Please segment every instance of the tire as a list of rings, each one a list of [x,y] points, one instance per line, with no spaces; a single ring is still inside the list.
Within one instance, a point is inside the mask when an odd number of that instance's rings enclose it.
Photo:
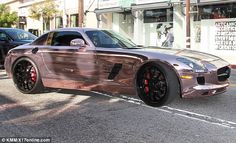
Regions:
[[[17,60],[13,66],[12,69],[13,81],[17,89],[21,92],[25,94],[29,94],[41,92],[43,90],[43,86],[40,75],[39,71],[36,65],[31,59],[27,58],[22,58],[18,60]]]
[[[136,82],[137,92],[142,101],[148,105],[156,107],[162,106],[162,105],[170,103],[175,97],[179,97],[180,93],[180,87],[176,73],[172,69],[165,65],[161,63],[160,63],[152,62],[154,63],[149,63],[143,66],[139,71],[137,75]]]

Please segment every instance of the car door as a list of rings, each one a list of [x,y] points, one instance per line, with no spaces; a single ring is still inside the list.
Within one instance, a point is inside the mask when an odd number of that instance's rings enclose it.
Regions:
[[[130,86],[133,81],[135,74],[135,66],[141,61],[139,57],[133,54],[129,54],[129,50],[128,49],[126,50],[117,46],[116,41],[113,41],[108,35],[101,31],[95,30],[93,31],[87,31],[86,33],[96,48],[96,53],[97,63],[99,71],[97,75],[99,76],[99,80],[105,84],[113,85],[117,85]]]
[[[135,76],[137,67],[137,65],[140,65],[142,60],[139,56],[134,54],[130,54],[128,50],[114,49],[104,48],[98,47],[97,49],[96,47],[97,58],[97,62],[99,66],[100,78],[101,81],[105,81],[110,85],[132,86],[134,81]]]
[[[12,48],[16,46],[13,42],[12,44],[12,39],[3,31],[0,30],[0,65],[3,65],[5,57],[8,51]]]
[[[79,85],[75,85],[77,81],[84,84],[91,83],[96,83],[97,81],[96,74],[96,70],[95,57],[94,50],[92,49],[88,46],[85,48],[73,46],[70,46],[70,42],[74,39],[79,38],[84,40],[83,36],[77,31],[54,31],[56,32],[51,32],[48,37],[48,48],[44,48],[42,52],[42,54],[45,64],[46,68],[48,72],[47,78],[54,79],[58,79],[63,82],[65,83],[65,84],[61,86],[67,87],[65,86],[70,86],[71,88],[75,88],[75,86],[79,86],[76,88],[80,88]],[[68,85],[64,85],[67,83],[68,83]]]

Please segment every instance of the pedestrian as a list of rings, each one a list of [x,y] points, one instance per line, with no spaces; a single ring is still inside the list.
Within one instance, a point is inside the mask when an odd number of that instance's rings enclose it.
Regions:
[[[172,27],[171,27],[167,28],[166,32],[167,30],[166,38],[164,46],[167,47],[173,47],[174,38],[172,30]]]

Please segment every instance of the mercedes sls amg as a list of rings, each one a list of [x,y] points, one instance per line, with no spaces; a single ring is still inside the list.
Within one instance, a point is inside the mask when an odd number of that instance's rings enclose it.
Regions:
[[[5,68],[8,75],[12,78],[17,89],[24,94],[36,93],[42,91],[44,87],[85,90],[92,91],[104,91],[117,94],[136,95],[147,104],[153,106],[160,106],[168,103],[176,97],[187,98],[201,96],[209,96],[225,92],[227,87],[229,86],[230,68],[228,63],[222,59],[218,57],[204,53],[183,49],[146,48],[138,46],[128,39],[112,31],[86,28],[65,28],[48,32],[38,38],[30,44],[19,46],[9,51],[5,61]]]

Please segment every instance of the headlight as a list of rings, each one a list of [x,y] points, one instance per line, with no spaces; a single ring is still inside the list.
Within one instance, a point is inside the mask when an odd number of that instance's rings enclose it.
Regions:
[[[200,62],[191,60],[187,58],[176,58],[176,60],[182,63],[183,63],[191,68],[196,72],[208,72],[206,71],[207,69],[203,67],[205,66],[201,63]]]

